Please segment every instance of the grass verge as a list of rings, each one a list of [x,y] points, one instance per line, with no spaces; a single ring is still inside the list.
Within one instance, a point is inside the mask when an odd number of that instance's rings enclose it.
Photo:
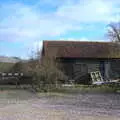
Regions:
[[[98,85],[100,86],[94,85],[76,85],[67,87],[63,87],[55,89],[53,89],[49,92],[53,92],[65,94],[70,94],[85,93],[116,93],[120,91],[120,85],[116,84],[112,85],[113,84],[109,85]]]

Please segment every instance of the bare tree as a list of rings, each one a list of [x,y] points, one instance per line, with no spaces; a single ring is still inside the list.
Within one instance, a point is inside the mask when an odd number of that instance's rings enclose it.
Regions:
[[[120,22],[116,22],[118,23],[113,23],[109,24],[108,35],[109,38],[114,42],[120,42]]]
[[[40,90],[44,89],[46,91],[49,89],[54,88],[56,86],[57,89],[58,82],[60,86],[60,82],[61,82],[67,79],[67,76],[59,69],[59,65],[55,60],[48,58],[44,57],[41,62],[37,61],[36,60],[36,64],[34,64],[34,68],[32,69],[33,79],[33,86],[36,90]]]

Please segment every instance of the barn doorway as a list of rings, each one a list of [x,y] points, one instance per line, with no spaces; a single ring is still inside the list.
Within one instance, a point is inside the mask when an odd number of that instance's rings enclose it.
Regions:
[[[83,84],[85,84],[87,79],[86,78],[87,74],[88,76],[88,68],[87,64],[81,63],[75,63],[73,67],[73,79],[74,79],[76,83]]]
[[[100,71],[103,78],[105,77],[105,62],[104,61],[100,61]]]

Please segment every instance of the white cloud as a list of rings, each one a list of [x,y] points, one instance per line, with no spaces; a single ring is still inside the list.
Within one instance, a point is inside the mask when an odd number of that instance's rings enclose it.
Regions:
[[[72,20],[76,22],[88,23],[101,22],[108,22],[113,21],[117,19],[120,19],[120,8],[116,6],[119,6],[120,4],[120,2],[118,1],[113,1],[111,0],[112,2],[105,0],[107,1],[103,0],[85,0],[81,2],[81,0],[79,3],[72,5],[74,4],[64,5],[58,9],[57,14],[59,16],[63,17],[68,20]]]
[[[70,30],[79,29],[81,28],[77,26],[74,26],[74,25],[64,20],[60,19],[53,13],[49,14],[44,14],[39,11],[38,13],[34,8],[35,7],[26,6],[22,4],[14,4],[12,5],[6,5],[2,7],[3,12],[5,9],[7,15],[1,20],[0,27],[0,35],[4,37],[1,38],[3,38],[6,40],[10,39],[11,41],[11,38],[15,40],[28,40],[41,39],[45,37],[43,36],[58,36],[62,34],[64,34]],[[8,37],[5,39],[5,35],[6,36],[8,36]],[[7,12],[8,10],[8,14]]]
[[[54,11],[50,13],[45,13],[41,12],[41,9],[38,10],[38,5],[37,7],[33,6],[29,6],[22,4],[14,4],[2,5],[1,9],[0,10],[4,11],[5,14],[4,17],[1,17],[0,28],[0,36],[2,36],[0,40],[23,40],[21,41],[28,40],[42,39],[46,36],[50,37],[59,36],[64,34],[72,30],[72,31],[77,30],[82,30],[83,28],[83,24],[81,23],[92,23],[90,24],[97,22],[109,22],[111,21],[120,19],[120,15],[119,13],[120,9],[116,6],[120,4],[120,2],[118,1],[114,1],[110,2],[106,0],[86,0],[77,2],[77,4],[71,0],[69,0],[69,2],[64,1],[62,5],[57,7],[56,11]],[[49,4],[53,0],[46,0]]]
[[[106,39],[97,39],[93,40],[92,38],[92,40],[86,37],[82,37],[78,39],[72,38],[62,38],[59,40],[72,41],[90,41],[99,42],[97,41],[101,42],[105,41],[108,42],[110,40]]]
[[[36,41],[48,38],[53,38],[57,36],[64,35],[69,32],[72,31],[79,31],[87,28],[88,29],[92,29],[91,26],[95,23],[106,23],[106,24],[112,21],[116,21],[120,20],[120,7],[119,9],[120,1],[118,0],[110,0],[112,1],[106,0],[76,0],[76,2],[73,0],[64,0],[61,2],[56,2],[52,0],[46,0],[44,1],[43,5],[47,4],[52,6],[52,8],[55,7],[57,8],[49,12],[43,12],[41,7],[39,7],[39,3],[38,3],[34,5],[27,5],[20,3],[18,3],[4,4],[0,6],[0,40],[15,41],[22,41],[24,46],[27,48],[29,47],[30,48],[35,46],[36,42]],[[79,40],[90,40],[85,38],[87,37],[84,37]],[[69,38],[74,41],[74,35],[73,38]],[[88,25],[89,26],[85,27],[87,23]],[[41,47],[41,42],[40,45]]]

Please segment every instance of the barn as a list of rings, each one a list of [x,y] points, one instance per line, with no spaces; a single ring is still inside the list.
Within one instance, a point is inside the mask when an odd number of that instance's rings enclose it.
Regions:
[[[45,56],[50,58],[54,58],[62,63],[65,74],[69,77],[69,79],[75,80],[77,83],[81,83],[85,82],[86,79],[90,72],[100,71],[102,76],[106,82],[106,80],[108,80],[112,79],[116,79],[120,78],[120,46],[118,43],[108,42],[94,42],[76,41],[43,41],[42,56]]]

